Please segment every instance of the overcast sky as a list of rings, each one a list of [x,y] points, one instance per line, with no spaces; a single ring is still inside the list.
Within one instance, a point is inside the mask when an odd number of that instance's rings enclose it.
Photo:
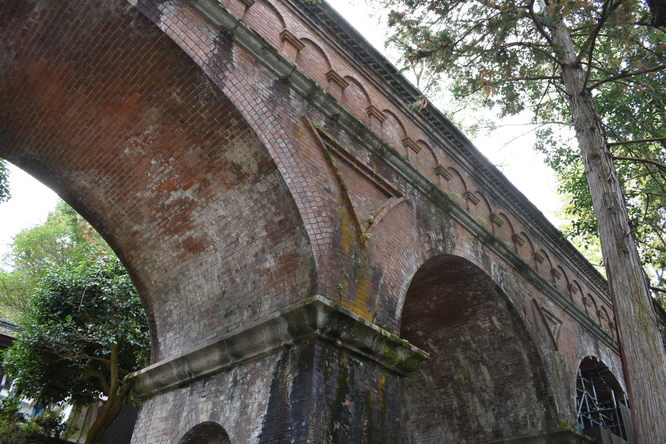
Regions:
[[[471,139],[474,143],[509,179],[522,192],[557,226],[560,222],[557,216],[561,208],[561,202],[556,193],[556,180],[552,171],[544,165],[540,155],[533,150],[534,138],[533,133],[523,135],[526,131],[525,127],[517,126],[504,126],[491,134]],[[58,199],[57,195],[20,169],[10,165],[12,199],[8,202],[0,204],[0,255],[5,254],[12,237],[22,230],[43,223],[47,215],[54,207]],[[329,2],[380,51],[384,52],[384,39],[387,34],[386,27],[380,23],[376,11],[372,11],[364,2],[345,0],[330,0]],[[527,118],[511,118],[502,123],[511,125],[524,123]]]

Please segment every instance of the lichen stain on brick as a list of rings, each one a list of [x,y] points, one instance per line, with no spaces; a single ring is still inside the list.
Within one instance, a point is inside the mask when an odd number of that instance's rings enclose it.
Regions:
[[[204,345],[275,318],[282,310],[317,294],[433,353],[431,360],[409,376],[401,377],[391,368],[401,357],[399,346],[383,349],[383,363],[334,338],[283,339],[276,348],[264,350],[266,337],[256,338],[245,347],[262,353],[228,368],[215,368],[196,381],[186,379],[144,402],[133,444],[151,444],[174,439],[204,420],[221,424],[235,442],[271,441],[278,437],[297,442],[404,442],[416,436],[423,442],[475,442],[544,434],[557,425],[575,423],[572,381],[582,356],[601,355],[619,380],[623,374],[616,342],[601,334],[596,322],[536,268],[526,253],[504,245],[495,221],[467,211],[459,189],[449,189],[448,181],[428,182],[435,166],[459,169],[469,188],[487,197],[489,209],[506,215],[503,223],[529,235],[536,248],[543,249],[568,278],[612,313],[604,282],[554,235],[551,227],[480,158],[468,143],[427,108],[416,114],[401,106],[414,96],[388,66],[354,41],[334,14],[318,14],[320,6],[298,10],[281,0],[254,2],[227,0],[216,2],[89,0],[4,0],[0,6],[0,155],[52,186],[95,225],[132,270],[151,319],[155,362],[192,354]],[[399,118],[409,139],[427,141],[437,152],[432,165],[414,154],[409,164],[386,147],[379,120],[386,109]],[[338,187],[322,153],[300,124],[303,114],[330,127],[349,159],[333,158],[334,170],[345,179]],[[316,44],[329,60],[331,73],[317,71],[322,63],[304,63],[298,69],[271,45],[285,29],[298,39],[310,39],[300,59]],[[389,194],[372,177],[375,173],[410,201],[391,211],[363,243],[352,212],[364,221]],[[530,307],[532,298],[562,319],[557,352]],[[224,11],[271,7],[277,11],[259,16],[250,30]],[[366,95],[336,90],[347,82]],[[343,106],[323,90],[351,100]],[[423,264],[447,256],[438,269]],[[368,104],[381,111],[368,118]],[[219,355],[238,353],[220,346]],[[353,208],[340,195],[346,192]]]

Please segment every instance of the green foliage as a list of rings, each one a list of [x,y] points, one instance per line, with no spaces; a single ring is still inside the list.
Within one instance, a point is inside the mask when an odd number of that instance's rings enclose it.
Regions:
[[[11,251],[3,259],[4,267],[10,271],[0,270],[0,306],[5,316],[20,322],[20,314],[26,310],[29,295],[38,287],[41,280],[52,270],[56,268],[75,267],[83,260],[105,257],[112,253],[108,246],[97,232],[79,215],[65,203],[61,201],[47,219],[45,223],[23,231],[15,236],[11,245]]]
[[[561,179],[560,190],[569,201],[565,211],[572,221],[564,230],[583,246],[588,245],[594,251],[597,240],[597,214],[593,211],[582,161],[576,141],[565,130],[572,128],[572,118],[562,76],[564,51],[553,39],[554,32],[564,25],[572,41],[580,71],[585,77],[585,87],[593,97],[598,119],[602,122],[610,142],[666,137],[665,115],[666,91],[666,29],[650,26],[650,12],[644,2],[637,0],[564,0],[553,2],[536,2],[529,0],[484,0],[473,2],[462,0],[399,0],[384,2],[389,10],[389,24],[394,31],[389,41],[402,52],[405,65],[417,66],[450,83],[453,94],[461,100],[473,97],[487,107],[500,110],[503,115],[516,114],[526,109],[533,113],[538,146]],[[645,266],[656,284],[663,284],[666,253],[663,233],[666,226],[666,206],[665,185],[666,143],[662,141],[613,145],[608,154],[613,156],[626,199],[631,224]]]
[[[9,199],[11,195],[9,187],[9,173],[6,161],[0,158],[0,203],[5,201]]]
[[[52,442],[56,442],[63,434],[67,428],[60,413],[56,411],[47,409],[39,416],[32,418],[27,418],[19,412],[20,399],[16,397],[4,398],[0,404],[0,444],[32,444]]]
[[[114,366],[113,347],[117,347],[117,370],[122,377],[147,365],[149,336],[145,315],[136,292],[126,271],[116,257],[109,256],[101,259],[82,261],[76,268],[65,267],[52,269],[42,282],[40,287],[31,298],[28,310],[23,317],[24,328],[13,345],[5,353],[6,372],[15,379],[14,383],[19,392],[44,404],[58,403],[67,400],[75,405],[84,405],[110,395],[109,391],[114,383],[112,373]]]

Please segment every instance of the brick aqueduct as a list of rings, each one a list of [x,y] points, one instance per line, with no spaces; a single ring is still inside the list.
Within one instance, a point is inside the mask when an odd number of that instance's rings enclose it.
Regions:
[[[410,110],[419,93],[329,7],[295,0],[0,0],[0,154],[55,189],[99,230],[127,265],[141,294],[152,331],[152,365],[138,373],[136,387],[144,398],[132,443],[373,442],[587,442],[577,431],[576,380],[584,359],[615,375],[618,395],[624,383],[612,307],[605,281],[540,213],[435,109]]]

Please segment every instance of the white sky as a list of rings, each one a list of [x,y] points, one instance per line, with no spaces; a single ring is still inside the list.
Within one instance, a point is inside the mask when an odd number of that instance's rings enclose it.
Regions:
[[[557,215],[561,209],[562,204],[556,193],[556,179],[551,169],[544,165],[539,154],[533,150],[534,138],[533,133],[518,137],[526,131],[526,127],[514,126],[506,126],[495,130],[492,134],[472,139],[473,143],[504,173],[515,186],[519,189],[556,225],[561,222]],[[26,173],[10,164],[10,185],[13,197],[7,202],[0,204],[0,257],[8,251],[8,246],[13,236],[22,230],[44,222],[49,212],[53,210],[59,198],[56,194]],[[377,13],[369,8],[365,2],[346,0],[327,0],[339,12],[373,44],[379,51],[384,52],[384,39],[387,34],[386,27],[379,22]],[[525,123],[526,119],[514,118],[501,122],[505,124]]]

